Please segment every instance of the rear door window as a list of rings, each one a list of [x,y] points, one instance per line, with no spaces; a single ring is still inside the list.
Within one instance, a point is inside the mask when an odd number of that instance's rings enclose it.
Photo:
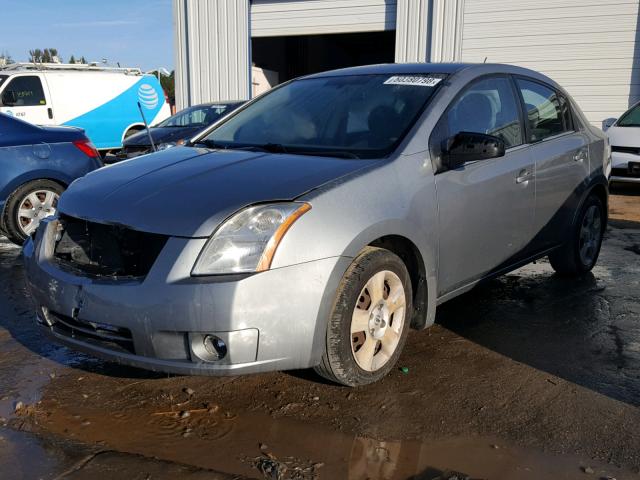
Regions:
[[[518,77],[516,81],[521,93],[524,104],[525,116],[529,129],[531,142],[537,142],[556,135],[572,130],[572,125],[570,111],[568,103],[564,97],[559,96],[555,90],[537,82],[526,80]]]
[[[39,106],[46,105],[46,101],[41,81],[38,76],[19,76],[10,80],[3,92],[3,99],[7,98],[7,92],[13,92],[13,98],[16,101],[10,106]]]

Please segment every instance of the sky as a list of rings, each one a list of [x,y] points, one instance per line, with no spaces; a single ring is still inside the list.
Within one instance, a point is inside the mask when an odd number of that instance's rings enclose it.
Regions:
[[[139,67],[146,71],[162,67],[172,70],[175,66],[173,47],[172,0],[0,0],[1,23],[0,32],[0,54],[9,53],[15,61],[27,61],[29,49],[57,48],[64,61],[68,60],[72,53],[76,58],[84,56],[87,61],[100,61],[104,58],[114,66],[119,62],[122,67]]]

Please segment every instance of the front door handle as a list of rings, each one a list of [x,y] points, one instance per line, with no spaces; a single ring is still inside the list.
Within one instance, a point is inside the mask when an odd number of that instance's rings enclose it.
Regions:
[[[517,177],[516,178],[516,183],[519,184],[527,183],[533,176],[532,172],[527,169],[524,169],[519,172]]]

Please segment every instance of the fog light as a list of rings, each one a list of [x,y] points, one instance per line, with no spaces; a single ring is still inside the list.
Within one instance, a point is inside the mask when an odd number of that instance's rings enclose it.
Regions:
[[[218,360],[224,358],[227,352],[227,347],[223,340],[215,336],[211,335],[206,335],[203,340],[203,344],[205,351],[209,354],[212,359]]]

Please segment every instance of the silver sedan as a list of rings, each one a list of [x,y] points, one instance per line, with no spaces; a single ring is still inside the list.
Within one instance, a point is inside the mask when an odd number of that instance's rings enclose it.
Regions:
[[[374,382],[389,372],[397,362],[410,329],[424,329],[434,322],[436,306],[491,278],[547,255],[558,273],[575,276],[590,271],[596,263],[607,218],[609,152],[604,134],[591,126],[569,95],[551,79],[530,70],[505,65],[396,64],[347,69],[307,76],[279,86],[226,117],[187,144],[96,171],[75,182],[60,198],[57,216],[47,219],[23,249],[29,281],[38,306],[37,320],[57,341],[119,363],[168,372],[221,375],[313,367],[323,377],[350,387]]]

